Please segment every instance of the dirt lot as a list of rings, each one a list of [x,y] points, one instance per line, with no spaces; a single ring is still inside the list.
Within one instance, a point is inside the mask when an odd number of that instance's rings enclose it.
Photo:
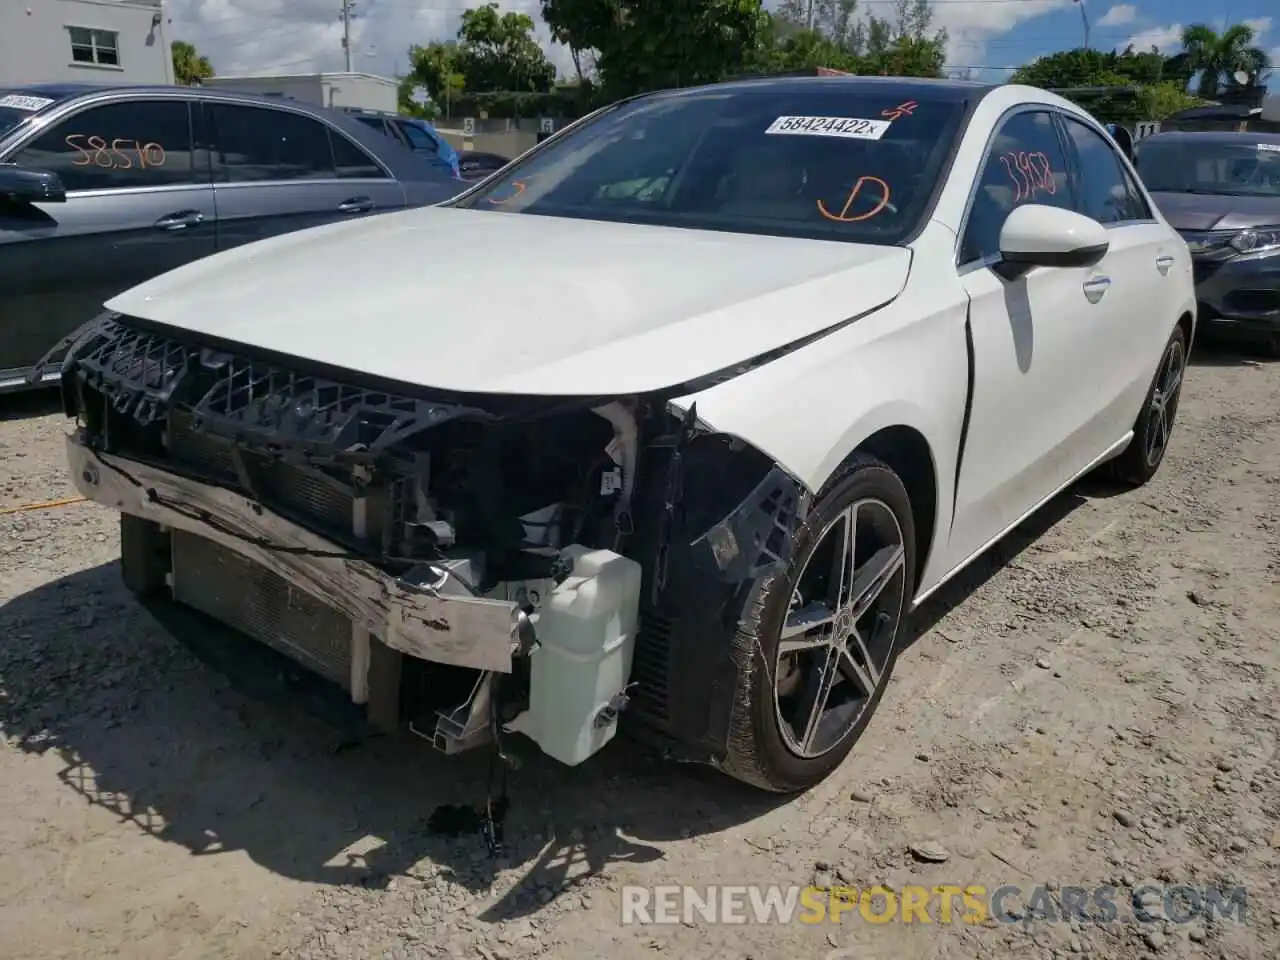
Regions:
[[[0,955],[28,960],[60,958],[456,957],[653,958],[911,958],[1280,956],[1280,686],[1280,367],[1211,353],[1190,371],[1170,458],[1150,488],[1118,496],[1090,484],[1058,500],[926,608],[922,627],[862,745],[835,778],[809,795],[780,804],[712,774],[667,766],[622,743],[572,772],[524,751],[508,826],[510,858],[494,878],[479,841],[427,837],[425,820],[439,803],[477,801],[484,793],[485,757],[447,761],[418,742],[370,741],[345,750],[343,735],[302,711],[266,677],[250,695],[185,637],[178,639],[131,603],[119,583],[115,515],[86,504],[0,516]],[[825,884],[1081,885],[1246,885],[1246,922],[1094,926],[1090,923],[872,924],[853,915],[837,926],[620,925],[623,884],[811,883]],[[47,403],[6,401],[0,414],[0,508],[74,495],[62,471],[62,420]],[[935,845],[936,863],[918,863],[910,847]]]

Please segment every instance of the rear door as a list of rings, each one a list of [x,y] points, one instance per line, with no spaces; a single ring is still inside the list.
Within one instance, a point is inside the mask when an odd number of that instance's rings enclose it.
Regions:
[[[404,207],[404,190],[378,160],[340,130],[302,112],[270,106],[208,100],[203,107],[213,145],[212,155],[215,203],[218,214],[217,248],[226,249],[259,239],[340,220]]]
[[[0,161],[58,172],[68,192],[66,203],[0,205],[0,383],[40,359],[57,341],[101,310],[104,301],[150,278],[215,251],[215,211],[207,155],[193,144],[190,102],[180,97],[131,97],[86,105],[57,121],[33,138],[20,143]]]

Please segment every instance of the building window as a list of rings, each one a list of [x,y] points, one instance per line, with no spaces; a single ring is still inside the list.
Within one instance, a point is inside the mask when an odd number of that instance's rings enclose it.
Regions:
[[[72,58],[75,63],[79,63],[112,66],[119,66],[118,34],[114,31],[77,27],[69,27]]]

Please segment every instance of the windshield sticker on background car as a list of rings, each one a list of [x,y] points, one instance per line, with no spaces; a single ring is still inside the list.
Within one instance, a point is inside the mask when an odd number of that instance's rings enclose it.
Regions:
[[[779,116],[764,132],[771,135],[803,135],[876,140],[880,139],[890,126],[890,121],[842,117],[802,116]]]
[[[909,100],[897,106],[885,109],[880,116],[887,118],[891,122],[900,118],[913,115],[915,110],[919,105],[917,101]]]
[[[1015,189],[1013,203],[1025,202],[1033,199],[1043,192],[1052,195],[1056,194],[1056,180],[1047,155],[1041,152],[1016,151],[1003,154],[998,158]]]
[[[1280,153],[1280,144],[1261,143],[1256,145],[1256,150],[1260,152],[1271,152]]]
[[[79,153],[81,157],[71,163],[76,166],[95,166],[107,169],[149,168],[163,166],[167,159],[166,150],[158,143],[153,142],[143,143],[129,138],[116,138],[109,143],[102,137],[76,133],[67,135],[64,139],[67,145]]]
[[[0,107],[5,107],[32,112],[40,110],[55,102],[50,98],[11,94],[0,97]]]
[[[821,215],[827,219],[838,222],[853,223],[864,221],[876,216],[890,206],[891,189],[888,183],[878,177],[870,176],[861,176],[852,187],[839,213],[832,213],[820,199],[815,202]],[[862,196],[864,188],[870,184],[873,192],[867,195],[866,200],[872,204],[871,209],[858,213],[851,213],[851,209]]]

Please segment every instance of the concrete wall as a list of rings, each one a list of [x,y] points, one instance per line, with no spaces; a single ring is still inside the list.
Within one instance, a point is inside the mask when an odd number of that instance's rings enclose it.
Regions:
[[[173,82],[168,17],[161,0],[0,0],[0,84],[9,85],[42,82],[102,82],[164,84]],[[69,27],[80,27],[115,32],[119,66],[73,62],[72,58]]]
[[[357,73],[324,73],[326,74],[241,76],[217,77],[205,81],[204,85],[212,89],[224,89],[247,93],[271,94],[289,97],[308,104],[332,107],[352,107],[391,112],[396,112],[398,88],[394,80],[369,74]]]
[[[545,120],[538,118],[508,119],[472,118],[472,132],[469,136],[463,128],[464,118],[439,118],[432,123],[445,139],[456,149],[497,154],[512,159],[534,146],[538,141],[538,134],[544,130]],[[553,119],[550,126],[553,131],[567,124],[567,120]]]

